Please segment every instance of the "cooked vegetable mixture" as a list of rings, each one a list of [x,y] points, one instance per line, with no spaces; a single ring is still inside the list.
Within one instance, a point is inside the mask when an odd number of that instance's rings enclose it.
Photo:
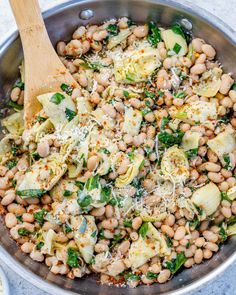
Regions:
[[[71,41],[67,43],[60,41],[57,45],[58,55],[80,86],[61,84],[61,92],[41,94],[38,99],[42,107],[30,129],[24,130],[23,108],[24,102],[24,64],[21,65],[21,79],[14,85],[9,105],[17,111],[2,120],[2,125],[8,131],[0,143],[1,164],[0,169],[0,180],[1,212],[5,211],[5,223],[12,237],[19,245],[22,251],[29,254],[33,260],[45,263],[52,273],[64,275],[72,279],[92,273],[99,273],[101,283],[135,287],[140,284],[165,283],[183,267],[189,268],[211,258],[229,236],[236,234],[236,134],[236,85],[230,74],[224,73],[220,64],[215,58],[216,52],[213,47],[176,24],[167,29],[160,28],[153,22],[143,25],[138,25],[128,18],[122,18],[117,21],[112,20],[100,25],[80,26],[74,33]]]

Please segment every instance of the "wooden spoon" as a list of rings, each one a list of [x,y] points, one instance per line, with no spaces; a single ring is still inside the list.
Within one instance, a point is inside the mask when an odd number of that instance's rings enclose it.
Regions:
[[[23,47],[25,66],[25,82],[24,105],[24,111],[25,127],[29,129],[35,119],[35,115],[41,110],[41,106],[36,97],[41,94],[60,91],[61,84],[64,83],[74,87],[78,86],[77,83],[58,57],[49,39],[41,13],[39,5],[37,0],[10,0],[11,7],[15,17],[18,26]]]

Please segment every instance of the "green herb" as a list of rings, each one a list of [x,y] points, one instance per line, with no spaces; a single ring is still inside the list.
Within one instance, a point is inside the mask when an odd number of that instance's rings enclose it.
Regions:
[[[18,234],[21,236],[27,236],[31,234],[31,232],[26,229],[22,228],[21,227],[18,231]]]
[[[161,91],[157,91],[159,92],[157,93],[159,97],[163,97],[165,93],[164,92],[160,90]]]
[[[22,110],[23,109],[23,105],[20,105],[15,102],[11,101],[9,101],[8,106],[13,108],[17,110]]]
[[[95,261],[95,257],[92,257],[89,263],[91,265],[95,264],[96,260]]]
[[[182,131],[178,130],[177,131],[171,134],[165,131],[162,131],[162,132],[158,134],[158,140],[167,148],[168,148],[176,144],[179,145],[182,141],[182,137],[183,139],[184,133]]]
[[[229,114],[227,114],[223,116],[217,118],[218,122],[221,123],[228,124],[230,122],[230,118]]]
[[[11,160],[7,161],[6,165],[8,168],[10,170],[17,165],[17,161],[15,160]]]
[[[103,187],[101,190],[101,195],[100,202],[104,203],[108,203],[110,199],[111,193],[111,188],[106,186],[107,187]]]
[[[194,148],[196,149],[191,149],[185,152],[187,156],[188,159],[191,159],[196,157],[198,153],[198,148]]]
[[[73,88],[70,86],[64,83],[62,85],[61,83],[60,89],[61,87],[62,91],[71,96],[73,91]]]
[[[141,170],[143,167],[145,163],[145,160],[143,159],[139,166],[139,170]]]
[[[188,241],[187,245],[186,246],[187,249],[189,249],[191,245],[192,244]]]
[[[72,232],[72,228],[67,224],[63,224],[63,232],[67,234],[68,233]]]
[[[227,193],[228,192],[221,192],[221,199],[222,201],[225,200],[229,202],[231,202],[231,201],[228,196]]]
[[[13,144],[11,150],[13,156],[18,156],[20,153],[20,147],[15,145],[16,144]]]
[[[182,253],[177,253],[177,254],[176,258],[166,262],[166,267],[173,273],[171,274],[175,274],[181,267],[186,261],[187,259],[184,254],[184,252],[180,252]]]
[[[200,221],[198,219],[194,219],[194,220],[189,221],[189,225],[191,228],[192,229],[198,229],[200,226]]]
[[[161,131],[165,129],[166,126],[169,122],[170,121],[169,118],[165,117],[163,117],[161,123],[160,129]]]
[[[83,209],[87,208],[92,202],[92,197],[89,195],[87,195],[81,200],[78,199],[77,201],[80,207]]]
[[[141,238],[145,238],[147,234],[148,230],[148,226],[149,227],[147,222],[144,222],[140,228],[139,230],[139,234],[143,237]]]
[[[132,151],[128,152],[127,154],[130,160],[133,161],[135,156],[135,150],[133,147]]]
[[[103,147],[102,147],[97,151],[102,152],[105,154],[109,155],[110,153],[111,152],[107,149]]]
[[[143,116],[144,116],[151,112],[151,109],[149,108],[144,108],[146,109],[142,109],[141,112]]]
[[[156,95],[152,92],[145,90],[144,91],[145,96],[151,98],[151,99],[155,99],[156,97]]]
[[[38,211],[34,213],[34,217],[37,223],[41,225],[44,223],[45,209],[40,210],[42,211]]]
[[[84,185],[85,185],[83,182],[79,181],[75,181],[75,184],[79,189],[80,190],[82,191],[84,189]]]
[[[59,93],[55,93],[55,95],[54,93],[50,99],[51,102],[57,105],[59,105],[64,98],[65,100],[65,96],[63,94]]]
[[[99,235],[99,239],[104,240],[102,239],[106,239],[104,235],[104,229],[101,229],[98,234]]]
[[[129,96],[129,92],[125,90],[123,92],[124,97],[128,98]]]
[[[230,218],[228,222],[227,221],[227,226],[230,226],[235,224],[236,222],[236,216],[231,218]]]
[[[194,205],[194,206],[198,212],[198,213],[201,217],[204,213],[204,210],[195,204]]]
[[[17,88],[16,87],[20,88],[20,90],[24,90],[24,84],[21,80],[17,80],[14,85],[13,88]]]
[[[91,237],[95,238],[97,235],[97,230],[95,230],[91,235]]]
[[[158,274],[148,271],[146,275],[147,279],[152,280],[157,278],[158,276]]]
[[[64,190],[63,195],[64,197],[68,197],[72,195],[74,193],[72,191],[68,190]]]
[[[129,81],[134,82],[135,80],[135,75],[130,73],[126,73],[126,79]]]
[[[67,108],[66,108],[65,112],[67,120],[70,122],[76,115],[76,112]]]
[[[227,240],[228,236],[224,227],[222,226],[224,225],[222,225],[219,231],[219,234],[221,239],[221,243],[223,243]]]
[[[118,25],[114,24],[109,24],[106,28],[107,32],[108,30],[109,36],[114,36],[118,35],[119,31]]]
[[[173,95],[175,99],[176,98],[185,98],[186,96],[186,92],[182,91],[177,93],[176,93]]]
[[[147,39],[150,44],[155,47],[157,46],[157,45],[161,40],[161,34],[160,29],[155,25],[156,24],[152,21],[148,23],[148,34]]]
[[[132,273],[129,273],[125,275],[125,279],[126,281],[131,280],[140,280],[140,276]]]
[[[39,189],[26,189],[28,190],[16,191],[17,195],[25,197],[41,197],[46,191],[47,190]]]
[[[224,156],[223,154],[223,159],[225,163],[224,169],[225,168],[227,170],[232,170],[232,167],[230,157],[229,155],[225,154]]]
[[[17,180],[15,179],[13,179],[12,182],[12,186],[15,188],[17,184]]]
[[[127,23],[128,27],[130,27],[136,24],[135,22],[130,19],[128,19]]]
[[[109,246],[110,249],[114,248],[117,243],[123,239],[122,235],[119,233],[120,234],[115,234],[111,243],[110,248]]]
[[[149,146],[145,146],[144,149],[146,156],[150,156],[151,152],[152,154],[152,150]]]
[[[177,43],[176,42],[173,48],[173,50],[177,55],[179,53],[182,47],[183,46],[181,46]]]
[[[117,197],[115,198],[113,198],[109,200],[108,204],[112,205],[113,206],[118,206],[120,209],[122,206],[121,202],[122,200],[122,199]]]
[[[182,36],[186,41],[188,44],[191,41],[192,37],[192,35],[190,31],[185,29],[186,28],[184,28],[179,24],[174,24],[171,28],[173,32]]]
[[[32,159],[36,161],[40,159],[40,157],[38,153],[36,152],[34,152],[29,155],[33,158]]]
[[[37,116],[36,121],[40,123],[46,121],[47,119],[46,118],[41,116]]]
[[[231,86],[231,90],[232,90],[236,91],[236,83],[233,83],[232,88]]]
[[[173,242],[171,238],[166,234],[165,236],[166,238],[166,242],[168,247],[171,248],[173,244]]]
[[[36,246],[36,248],[37,250],[41,250],[44,245],[44,242],[39,242]]]
[[[94,62],[81,63],[80,66],[81,68],[86,69],[91,69],[95,71],[95,72],[99,72],[100,70],[103,66],[100,62],[98,62],[94,61]]]
[[[69,247],[71,248],[68,248],[67,253],[67,263],[70,267],[75,268],[77,268],[79,265],[78,260],[79,254],[77,250],[73,248]]]
[[[16,217],[17,221],[21,222],[22,223],[23,222],[22,215],[17,215]]]
[[[91,191],[92,190],[100,187],[100,179],[98,174],[94,176],[92,176],[87,180],[85,184],[85,188],[89,191]]]
[[[123,222],[124,227],[126,227],[131,228],[132,226],[132,220],[125,219]]]

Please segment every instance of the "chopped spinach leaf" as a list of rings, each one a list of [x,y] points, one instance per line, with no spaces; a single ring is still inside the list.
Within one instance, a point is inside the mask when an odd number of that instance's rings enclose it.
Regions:
[[[231,159],[230,161],[230,156],[226,154],[223,155],[223,159],[225,163],[224,169],[225,168],[227,170],[232,170]]]
[[[15,188],[17,184],[17,180],[15,179],[13,179],[12,182],[12,186]]]
[[[114,36],[118,35],[119,31],[118,25],[114,24],[109,24],[106,28],[107,32],[108,30],[109,36]]]
[[[117,243],[123,239],[122,235],[119,233],[120,234],[115,234],[111,243],[110,247],[109,248],[111,249],[115,247]]]
[[[68,233],[72,232],[72,228],[67,224],[63,224],[62,228],[63,226],[63,232],[67,234]]]
[[[229,202],[231,202],[231,201],[228,196],[227,193],[228,192],[221,192],[221,199],[222,201],[225,200]]]
[[[86,195],[83,199],[80,200],[79,198],[77,201],[79,205],[82,209],[86,209],[92,202],[92,197],[90,195]]]
[[[62,83],[60,87],[62,90],[62,91],[71,96],[73,91],[73,88],[70,86],[64,83]]]
[[[151,112],[152,110],[149,108],[145,108],[141,110],[142,115],[144,116]]]
[[[66,108],[65,112],[67,120],[70,122],[76,115],[76,112],[67,108]]]
[[[145,90],[144,91],[145,96],[151,98],[151,99],[155,99],[156,97],[156,95],[152,92]]]
[[[128,19],[127,22],[128,27],[130,27],[136,24],[135,22],[130,19]]]
[[[64,190],[63,195],[64,197],[68,197],[72,195],[74,193],[72,191],[68,190]]]
[[[97,235],[97,230],[95,230],[91,235],[91,237],[95,238]]]
[[[8,168],[10,170],[16,166],[17,165],[17,161],[15,160],[10,160],[8,161],[7,161],[6,165]]]
[[[78,260],[79,254],[77,250],[73,248],[69,247],[71,248],[68,248],[67,253],[67,263],[70,267],[75,268],[77,268],[79,265]]]
[[[111,188],[107,186],[105,188],[104,186],[101,190],[101,195],[100,202],[104,203],[108,203],[110,199],[111,193]]]
[[[65,96],[63,94],[59,93],[55,93],[55,95],[54,93],[50,99],[51,102],[57,105],[59,105],[64,98],[65,100]]]
[[[185,98],[187,94],[185,93],[187,92],[181,91],[180,92],[174,93],[173,97],[174,95],[174,98]]]
[[[20,81],[22,80],[17,80],[14,84],[13,88],[17,88],[16,87],[20,88],[20,90],[24,90],[24,85],[25,87],[24,82]]]
[[[21,236],[27,236],[31,234],[31,232],[26,229],[22,228],[21,227],[18,231],[18,234]]]
[[[181,46],[177,43],[176,42],[173,48],[173,50],[177,55],[179,53],[182,47],[183,46]]]
[[[131,228],[132,226],[132,220],[125,219],[123,222],[124,227],[128,227]]]
[[[22,223],[23,222],[22,215],[17,215],[16,217],[17,221],[21,222]]]
[[[34,217],[36,222],[41,225],[43,224],[45,219],[44,220],[45,213],[45,209],[40,210],[42,211],[38,211],[34,213]]]
[[[200,225],[200,221],[198,219],[194,219],[190,221],[189,220],[189,225],[191,228],[192,229],[199,229]]]
[[[190,42],[192,38],[192,34],[191,31],[188,30],[183,27],[179,24],[173,24],[171,28],[173,32],[180,35],[185,39],[187,43],[191,43]]]
[[[186,261],[187,259],[184,254],[184,252],[180,252],[182,253],[177,253],[177,254],[176,258],[166,262],[166,267],[173,273],[171,274],[175,274],[181,267]]]
[[[75,181],[75,184],[79,189],[80,190],[82,191],[84,187],[85,184],[83,182],[79,181]]]
[[[129,273],[125,275],[125,279],[126,281],[131,280],[140,280],[140,276],[136,274],[130,273]]]
[[[158,276],[158,274],[148,271],[146,275],[147,279],[152,280],[157,278]]]
[[[47,190],[37,189],[26,189],[28,190],[16,191],[17,195],[25,197],[41,197],[46,191]]]
[[[41,116],[37,116],[36,119],[36,121],[40,123],[46,121],[47,119],[46,118]]]
[[[123,92],[124,97],[128,98],[129,96],[129,92],[125,90]]]
[[[228,236],[224,227],[222,226],[224,225],[222,225],[219,231],[220,239],[221,239],[221,243],[223,243],[227,240]]]
[[[170,121],[168,117],[163,117],[161,123],[160,129],[161,131],[165,129],[166,126],[169,122]]]
[[[232,90],[236,91],[236,83],[233,83],[232,87],[231,85],[231,90]]]
[[[156,24],[152,21],[148,23],[148,34],[147,39],[150,44],[155,47],[157,46],[157,45],[161,40],[161,34],[160,29],[155,25]]]
[[[183,139],[184,133],[182,131],[178,130],[177,131],[171,134],[165,131],[162,131],[158,136],[158,140],[167,148],[168,148],[176,144],[179,145],[182,141],[182,137]]]
[[[98,151],[108,155],[110,154],[110,151],[107,149],[103,147],[101,147]]]
[[[37,250],[41,250],[44,245],[44,242],[39,242],[38,244],[37,242],[36,248]]]
[[[168,247],[171,248],[173,244],[173,242],[171,238],[166,234],[165,236],[166,238],[166,242]]]
[[[198,148],[194,148],[196,149],[192,149],[185,152],[187,156],[188,159],[192,159],[196,157],[198,153]]]
[[[144,222],[141,226],[139,230],[139,234],[143,237],[141,238],[145,238],[147,234],[148,230],[148,226],[149,227],[147,222]]]
[[[236,216],[232,217],[231,217],[227,223],[227,226],[230,226],[235,224],[236,222]]]
[[[15,102],[11,101],[9,101],[8,106],[13,108],[17,110],[22,110],[23,109],[23,105],[20,105]]]
[[[87,180],[85,184],[85,188],[89,191],[91,191],[92,190],[100,187],[100,178],[98,174],[94,176],[92,176]]]
[[[99,235],[99,239],[104,240],[102,239],[106,239],[104,235],[104,229],[101,229],[98,234]]]

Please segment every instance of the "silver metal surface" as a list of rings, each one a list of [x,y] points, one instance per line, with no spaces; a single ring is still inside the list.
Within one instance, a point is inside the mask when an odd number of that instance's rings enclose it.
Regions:
[[[148,20],[152,20],[156,21],[163,26],[169,25],[173,22],[183,19],[187,19],[192,23],[194,35],[206,39],[209,43],[214,45],[218,52],[220,61],[223,63],[226,70],[232,72],[236,78],[236,69],[233,64],[236,59],[236,33],[216,17],[190,3],[180,4],[173,0],[129,0],[94,0],[82,1],[74,0],[58,6],[46,12],[44,16],[46,24],[51,40],[54,45],[57,40],[69,40],[72,32],[79,25],[86,25],[89,23],[98,23],[111,18],[117,18],[123,16],[128,16],[137,22],[144,22]],[[170,281],[164,285],[141,286],[135,289],[122,288],[103,286],[98,285],[96,281],[97,277],[92,276],[79,280],[71,280],[61,276],[56,276],[49,272],[48,268],[44,265],[34,261],[20,251],[16,244],[10,237],[8,231],[4,225],[3,218],[1,218],[0,229],[0,259],[4,260],[7,265],[27,280],[38,287],[52,294],[61,295],[76,294],[93,295],[97,294],[106,295],[136,295],[173,294],[178,295],[190,291],[208,281],[220,273],[236,259],[236,239],[232,237],[212,259],[202,264],[181,272]],[[4,113],[3,109],[11,87],[18,74],[18,67],[22,58],[22,51],[19,39],[17,33],[13,33],[0,47],[0,103],[1,113]],[[95,13],[90,20],[83,20],[78,18],[80,11],[90,9]]]

